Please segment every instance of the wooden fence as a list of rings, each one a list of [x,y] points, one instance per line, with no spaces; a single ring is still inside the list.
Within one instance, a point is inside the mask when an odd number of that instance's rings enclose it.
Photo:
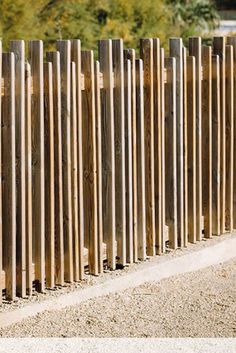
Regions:
[[[0,226],[0,301],[4,292],[8,300],[32,294],[33,286],[39,291],[83,279],[86,269],[92,274],[97,275],[103,271],[104,263],[111,269],[164,253],[167,248],[185,247],[202,239],[232,231],[236,224],[236,155],[233,150],[236,133],[234,122],[236,103],[236,38],[214,37],[212,47],[203,46],[199,37],[189,38],[188,50],[184,46],[181,38],[171,38],[169,42],[169,54],[165,53],[158,38],[140,40],[140,55],[133,49],[124,49],[122,40],[100,40],[98,46],[99,59],[95,60],[93,51],[83,51],[79,40],[61,40],[57,42],[55,51],[44,54],[42,41],[29,41],[26,53],[24,40],[10,41],[10,51],[4,54],[0,47],[1,113]]]

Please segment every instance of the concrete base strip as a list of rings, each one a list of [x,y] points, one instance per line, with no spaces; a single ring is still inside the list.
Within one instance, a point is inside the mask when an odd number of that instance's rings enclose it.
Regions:
[[[118,278],[110,279],[101,284],[62,295],[56,298],[50,299],[37,303],[26,305],[25,307],[8,312],[4,312],[0,314],[0,327],[5,327],[18,322],[24,319],[42,312],[46,310],[59,310],[68,306],[77,305],[90,299],[136,287],[146,282],[159,281],[162,279],[176,275],[194,271],[229,260],[236,257],[236,237],[234,236],[217,244],[205,248],[198,251],[189,253],[185,255],[159,263],[144,263],[142,268],[136,272],[129,273]]]

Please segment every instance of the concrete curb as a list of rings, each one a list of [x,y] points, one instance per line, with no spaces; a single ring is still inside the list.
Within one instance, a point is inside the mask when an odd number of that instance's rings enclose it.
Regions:
[[[136,272],[129,273],[118,278],[108,279],[103,283],[62,295],[58,297],[40,302],[27,305],[25,307],[8,312],[4,312],[0,314],[0,328],[2,328],[16,323],[22,320],[36,315],[46,310],[48,311],[59,310],[68,306],[77,305],[87,300],[98,297],[136,287],[146,282],[156,281],[183,273],[196,271],[209,266],[221,263],[236,257],[236,238],[234,235],[232,238],[228,238],[216,244],[182,256],[159,263],[144,263],[142,268]]]

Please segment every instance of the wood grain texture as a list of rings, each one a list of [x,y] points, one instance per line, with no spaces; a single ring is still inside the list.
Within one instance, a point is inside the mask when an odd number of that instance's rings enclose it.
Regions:
[[[156,254],[156,237],[155,214],[155,188],[154,165],[154,108],[153,79],[153,39],[142,39],[140,42],[140,56],[143,61],[144,81],[144,115],[145,117],[144,122],[145,144],[145,180],[146,188],[145,192],[146,198],[146,225],[147,247],[147,255],[152,256]]]
[[[116,233],[115,210],[115,164],[114,115],[113,86],[112,63],[112,44],[111,40],[101,40],[99,43],[99,54],[100,68],[103,75],[103,88],[101,94],[101,110],[102,132],[102,157],[103,179],[103,227],[104,241],[107,245],[108,249],[108,264],[110,268],[115,269],[116,265],[115,247]]]
[[[178,245],[177,220],[177,165],[177,157],[176,134],[176,58],[165,58],[165,66],[167,74],[167,78],[165,86],[165,163],[166,167],[165,171],[166,199],[166,221],[169,228],[169,248],[176,249]]]
[[[95,91],[94,68],[94,62],[93,51],[81,51],[81,69],[85,79],[85,89],[82,93],[82,110],[83,142],[83,151],[84,187],[84,198],[85,202],[84,215],[85,247],[89,248],[89,272],[95,275],[98,275],[98,224],[97,217],[98,213],[97,196],[97,162],[96,139],[95,101]]]
[[[0,177],[0,274],[2,274],[3,262],[3,244],[2,240],[3,236],[2,231],[2,187],[2,177]],[[2,148],[1,144],[2,138],[2,132],[0,128],[0,175],[2,175]],[[2,41],[0,41],[0,79],[2,83]],[[2,125],[2,93],[0,96],[0,125]],[[0,305],[2,302],[2,292],[3,288],[2,281],[0,281]]]
[[[225,101],[226,103],[225,88],[225,72],[226,68],[225,63],[225,58],[226,52],[225,54],[226,38],[224,37],[213,37],[213,51],[214,55],[219,55],[220,69],[220,115],[221,119],[220,123],[221,141],[220,151],[221,155],[220,162],[220,189],[221,197],[220,202],[221,208],[220,215],[221,233],[223,234],[225,231],[225,211],[226,203],[225,205],[226,193],[226,153],[225,155],[226,147],[226,121],[225,110],[226,106]]]
[[[202,65],[201,42],[201,37],[190,37],[189,40],[189,55],[195,57],[196,63],[196,124],[196,240],[202,240],[202,82],[201,78],[202,74]]]
[[[2,98],[2,205],[5,205],[2,209],[3,248],[3,269],[5,272],[5,276],[6,298],[10,300],[14,300],[16,296],[16,169],[15,171],[16,159],[15,132],[15,58],[13,53],[3,53],[2,58],[2,76],[4,80],[4,95]]]
[[[76,68],[76,100],[77,122],[78,144],[77,146],[78,150],[77,154],[78,162],[78,193],[79,197],[78,202],[79,212],[78,216],[79,226],[79,250],[74,249],[74,256],[75,278],[84,279],[84,259],[83,255],[84,251],[84,207],[83,184],[83,154],[82,125],[82,115],[81,92],[81,43],[79,39],[75,39],[71,41],[71,59],[75,62]],[[78,269],[76,264],[80,267]]]
[[[53,96],[53,86],[52,67],[52,63],[44,63],[44,112],[45,142],[45,264],[46,286],[52,289],[55,285],[55,198],[54,187],[55,183],[54,172],[54,129]]]
[[[171,38],[169,43],[170,49],[170,56],[176,58],[176,112],[177,134],[177,198],[178,236],[178,244],[181,248],[184,244],[184,148],[184,142],[183,119],[183,49],[182,51],[183,45],[181,38]]]
[[[204,237],[209,238],[212,236],[212,57],[212,47],[202,46],[202,65],[203,69],[202,92],[202,202],[204,221]]]
[[[145,143],[144,120],[144,95],[143,68],[143,63],[141,59],[137,59],[136,62],[136,106],[137,146],[137,217],[138,251],[138,258],[142,260],[146,260],[146,208],[145,185]]]
[[[59,52],[47,52],[46,57],[47,61],[52,63],[53,89],[53,111],[54,141],[54,169],[55,171],[54,176],[55,218],[55,283],[60,285],[64,285],[64,250],[63,227],[63,190],[62,167],[62,132],[61,109],[61,83],[60,60],[60,56]]]
[[[126,214],[125,173],[125,123],[124,88],[124,64],[123,45],[123,41],[119,39],[112,40],[112,58],[114,77],[114,89],[113,93],[114,111],[115,157],[115,188],[116,210],[116,228],[117,250],[117,260],[122,265],[126,265]]]
[[[197,168],[196,158],[197,156],[197,143],[196,114],[196,60],[194,56],[189,56],[191,57],[187,57],[187,100],[188,104],[187,108],[188,112],[188,227],[189,231],[188,238],[191,243],[195,243],[197,239],[197,214],[196,210],[197,206],[197,182],[196,184]]]
[[[31,67],[33,93],[31,101],[32,105],[31,111],[32,113],[31,117],[32,127],[32,161],[33,201],[33,260],[35,264],[35,278],[38,283],[38,288],[40,291],[44,291],[45,285],[45,180],[44,157],[44,102],[43,79],[43,45],[42,41],[29,41],[29,60]]]
[[[226,204],[225,227],[226,231],[233,232],[233,184],[234,148],[234,75],[233,46],[228,44],[226,47],[226,101],[226,155]]]
[[[31,114],[31,87],[32,81],[30,64],[27,62],[25,65],[25,118],[26,130],[25,134],[26,138],[26,155],[25,159],[26,175],[26,284],[27,294],[31,297],[33,290],[33,271],[32,264],[33,254],[32,252],[33,248],[32,239],[33,241],[32,227],[32,223],[33,219],[32,212],[33,207],[32,202],[32,139]]]
[[[213,235],[221,235],[221,202],[220,183],[221,179],[220,168],[221,154],[220,156],[221,144],[221,136],[220,97],[220,61],[218,55],[213,55],[212,58],[212,231]]]
[[[17,190],[16,223],[16,290],[18,295],[22,297],[26,297],[26,197],[26,187],[25,164],[25,71],[25,45],[23,40],[17,41],[10,41],[10,51],[14,53],[15,57],[15,97],[16,145],[16,178]]]
[[[62,125],[62,139],[63,183],[63,222],[64,244],[64,271],[65,281],[72,282],[74,278],[73,245],[72,216],[72,172],[71,149],[71,44],[69,40],[63,40],[61,41],[57,41],[57,49],[60,53],[61,65],[61,104],[62,109],[61,113]]]

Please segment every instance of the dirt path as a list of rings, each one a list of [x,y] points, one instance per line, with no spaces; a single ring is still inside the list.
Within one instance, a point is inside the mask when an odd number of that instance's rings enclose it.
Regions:
[[[236,337],[236,258],[226,263],[210,267],[200,271],[186,274],[163,280],[158,283],[149,283],[121,293],[101,297],[95,300],[90,300],[78,306],[69,307],[60,311],[45,312],[34,317],[0,331],[0,337],[18,337],[22,336],[41,337],[70,337],[74,336],[87,337]]]

